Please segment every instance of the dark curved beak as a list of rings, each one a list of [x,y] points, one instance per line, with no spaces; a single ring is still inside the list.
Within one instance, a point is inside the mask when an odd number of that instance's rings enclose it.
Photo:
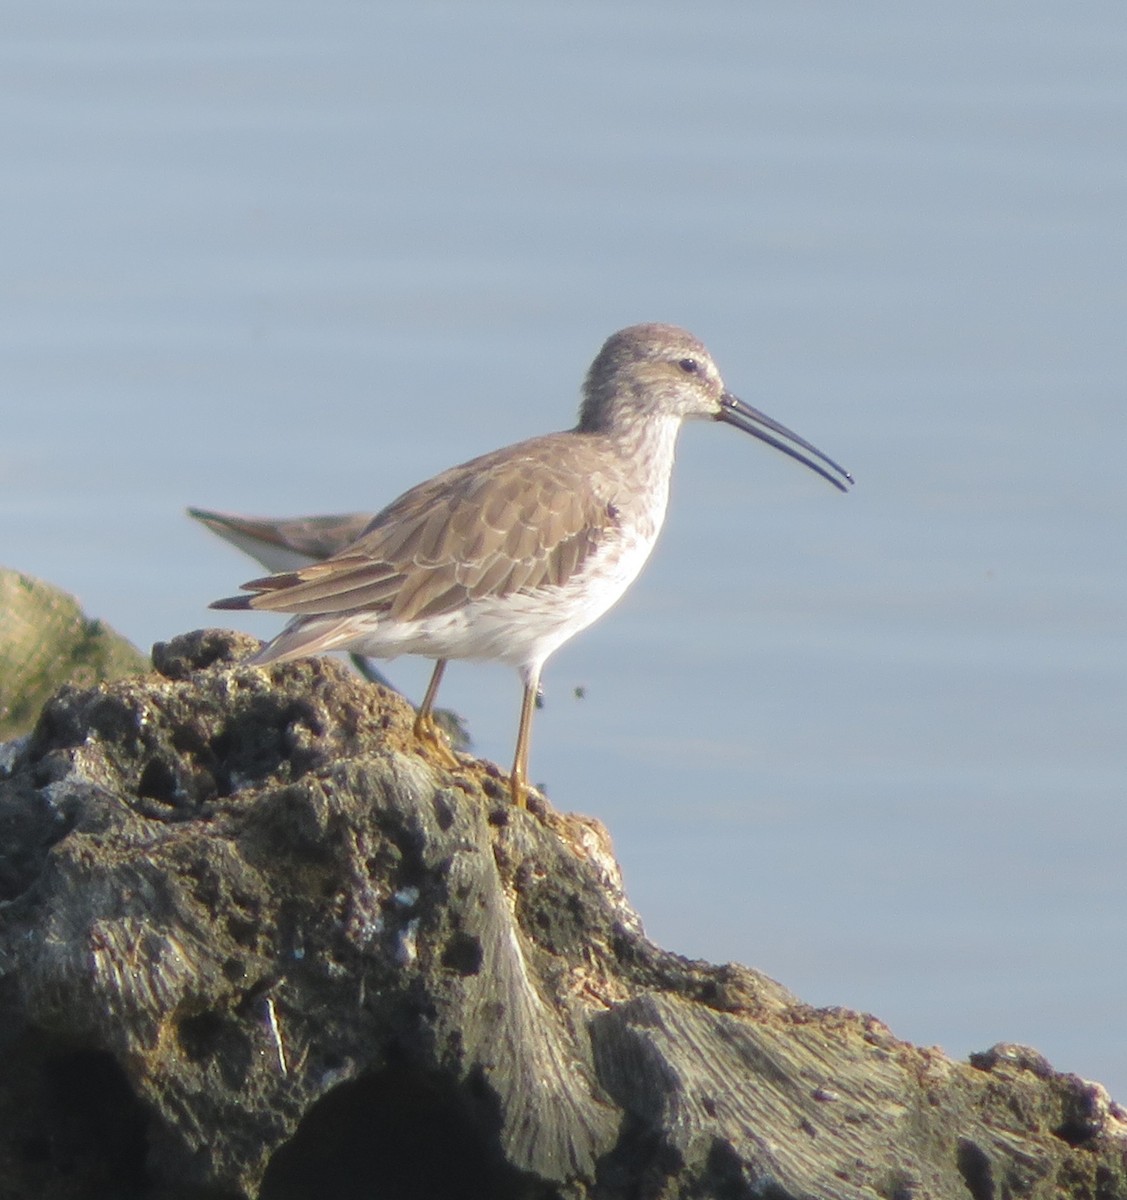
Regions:
[[[808,442],[771,418],[743,402],[731,393],[724,392],[720,399],[721,409],[715,418],[748,433],[808,467],[841,491],[846,492],[854,480],[851,474]]]

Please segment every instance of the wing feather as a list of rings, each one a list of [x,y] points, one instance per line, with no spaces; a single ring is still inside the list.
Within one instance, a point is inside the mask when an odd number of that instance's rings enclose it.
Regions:
[[[572,446],[551,434],[457,467],[407,492],[374,518],[362,535],[343,552],[307,567],[255,580],[243,586],[255,594],[242,600],[247,607],[312,616],[372,611],[400,621],[437,616],[458,610],[469,600],[563,585],[578,572],[616,522],[613,475],[583,474],[572,459]]]

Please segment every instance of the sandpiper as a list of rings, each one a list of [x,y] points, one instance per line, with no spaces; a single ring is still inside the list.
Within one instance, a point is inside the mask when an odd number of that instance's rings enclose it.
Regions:
[[[249,660],[257,665],[340,649],[387,659],[405,653],[435,658],[438,665],[419,714],[425,730],[444,663],[450,659],[498,660],[518,668],[524,692],[509,790],[514,805],[526,805],[530,729],[542,668],[550,654],[609,609],[641,571],[664,521],[677,434],[685,419],[711,419],[731,424],[801,462],[844,493],[853,477],[808,442],[730,393],[705,346],[682,328],[645,323],[619,331],[606,341],[587,374],[576,428],[533,438],[469,461],[414,487],[377,514],[353,542],[320,562],[256,579],[242,586],[250,594],[216,601],[212,608],[265,610],[293,614],[286,628]]]
[[[376,513],[352,513],[277,519],[242,515],[190,507],[188,513],[224,539],[254,558],[271,572],[290,571],[330,557],[345,549],[360,536],[375,517]]]

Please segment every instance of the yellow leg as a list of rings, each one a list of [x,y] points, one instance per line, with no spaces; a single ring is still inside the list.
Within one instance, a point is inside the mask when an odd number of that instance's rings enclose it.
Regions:
[[[439,659],[436,663],[422,703],[418,710],[414,726],[414,733],[417,739],[425,743],[432,748],[448,768],[454,768],[460,765],[444,734],[435,723],[433,717],[433,709],[447,660]]]
[[[419,733],[421,729],[430,727],[433,723],[432,716],[434,704],[446,665],[446,660],[438,658],[416,718],[416,733]]]
[[[528,760],[531,726],[538,690],[538,671],[535,676],[526,682],[524,689],[515,755],[510,780],[510,790],[512,803],[519,808],[527,807],[528,781]]]

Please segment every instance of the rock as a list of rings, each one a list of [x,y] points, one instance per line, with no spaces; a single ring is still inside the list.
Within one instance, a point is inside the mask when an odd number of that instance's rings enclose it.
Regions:
[[[47,698],[65,682],[84,686],[147,670],[148,662],[141,652],[103,623],[86,617],[75,599],[67,593],[27,575],[0,566],[0,742],[28,731]]]
[[[321,1199],[658,1200],[741,1197],[912,1198],[1127,1196],[1127,1116],[1098,1085],[1055,1072],[1034,1050],[1002,1045],[963,1064],[898,1040],[872,1016],[809,1007],[750,968],[687,961],[650,943],[626,900],[603,826],[532,800],[529,811],[513,810],[497,768],[464,756],[462,770],[446,773],[413,740],[411,707],[326,659],[253,669],[236,662],[258,643],[244,636],[207,630],[155,648],[157,675],[59,692],[0,772],[0,1178],[4,1200],[123,1197],[153,1200]]]

